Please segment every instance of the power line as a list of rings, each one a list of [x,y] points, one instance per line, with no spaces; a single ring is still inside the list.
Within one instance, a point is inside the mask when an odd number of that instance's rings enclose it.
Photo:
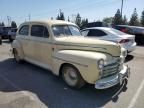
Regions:
[[[89,2],[89,0],[85,0],[84,4],[85,3],[87,4],[85,5],[81,5],[80,7],[74,8],[74,6],[70,7],[65,7],[60,9],[67,11],[68,9],[68,11],[71,10],[73,11],[76,10],[87,7],[91,8],[91,6],[95,6],[96,8],[104,6],[110,5],[115,2],[119,2],[119,0],[105,1],[107,0],[98,0],[93,2]],[[48,11],[47,12],[38,14],[33,14],[32,16],[36,17],[37,16],[43,16],[41,15],[49,16],[47,14],[56,12],[57,11],[58,13],[58,9],[54,10]],[[16,16],[12,18],[15,19],[22,19],[23,17],[24,21],[27,17],[27,16]],[[28,20],[31,20],[31,15],[30,13],[28,16]],[[82,2],[81,4],[83,4]]]
[[[11,23],[11,17],[9,16],[7,16],[8,24],[9,27]]]
[[[29,21],[31,20],[31,14],[28,15]]]

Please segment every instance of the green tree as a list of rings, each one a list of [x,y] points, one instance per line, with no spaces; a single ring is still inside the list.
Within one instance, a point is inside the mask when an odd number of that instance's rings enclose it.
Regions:
[[[114,25],[118,25],[122,24],[122,19],[120,9],[118,9],[113,19],[113,23]]]
[[[68,15],[68,22],[70,22],[70,19]]]
[[[86,18],[86,23],[88,23],[88,18]]]
[[[103,17],[103,22],[108,23],[112,23],[113,19],[113,17],[105,17],[104,19]]]
[[[13,28],[17,28],[17,25],[15,21],[12,21],[11,24],[12,29]]]
[[[75,24],[77,24],[80,28],[81,26],[81,17],[79,13],[78,13],[76,17]]]
[[[141,20],[141,25],[144,26],[144,10],[142,11]]]
[[[60,8],[60,11],[56,19],[59,20],[65,20],[64,14],[61,10]]]
[[[81,24],[81,29],[84,29],[86,25],[87,23],[88,25],[88,19],[86,18],[87,19],[82,19]]]
[[[58,20],[60,20],[60,17],[58,13],[58,16],[55,18]]]
[[[125,14],[122,20],[122,24],[127,25],[128,23],[126,16]]]
[[[138,18],[138,16],[136,8],[135,8],[133,13],[130,19],[129,25],[136,26],[140,25]]]
[[[1,24],[1,26],[3,26],[4,28],[5,25],[3,21]]]

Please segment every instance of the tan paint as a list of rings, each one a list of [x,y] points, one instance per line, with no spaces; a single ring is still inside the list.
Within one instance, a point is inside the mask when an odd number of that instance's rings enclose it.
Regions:
[[[106,63],[109,63],[115,60],[115,58],[116,58],[120,57],[121,51],[120,53],[121,50],[119,45],[114,43],[100,40],[93,39],[89,39],[82,37],[83,38],[77,37],[67,37],[55,38],[51,29],[51,26],[54,25],[68,24],[77,26],[74,24],[69,22],[59,21],[34,21],[30,22],[27,22],[22,24],[19,28],[22,26],[27,24],[31,26],[31,25],[36,24],[41,25],[45,25],[48,29],[50,36],[49,38],[39,38],[30,36],[30,32],[28,36],[20,36],[17,32],[16,40],[12,43],[12,48],[16,48],[19,52],[21,56],[21,58],[44,68],[52,70],[52,71],[55,75],[59,75],[59,71],[62,64],[64,63],[68,63],[74,65],[79,71],[83,78],[86,82],[94,84],[99,77],[99,71],[97,65],[97,61],[100,59],[104,59]]]

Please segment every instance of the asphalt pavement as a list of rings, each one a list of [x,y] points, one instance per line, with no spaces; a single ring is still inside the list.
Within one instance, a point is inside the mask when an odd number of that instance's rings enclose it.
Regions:
[[[129,80],[128,83],[122,86],[117,86],[104,90],[96,90],[93,85],[87,85],[82,88],[78,90],[72,89],[67,86],[61,78],[54,75],[49,71],[36,66],[29,63],[25,62],[22,64],[18,64],[14,61],[13,57],[10,52],[10,44],[6,41],[1,45],[0,46],[0,92],[5,92],[5,93],[21,91],[27,91],[31,92],[37,96],[41,102],[45,104],[47,107],[52,108],[144,108],[144,46],[137,46],[136,50],[128,55],[125,62],[131,69],[131,75]]]

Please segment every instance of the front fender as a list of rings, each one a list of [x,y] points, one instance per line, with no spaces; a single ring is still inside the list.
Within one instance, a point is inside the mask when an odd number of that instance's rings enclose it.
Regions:
[[[94,84],[99,77],[99,70],[97,66],[97,61],[101,59],[107,59],[107,56],[105,54],[98,52],[83,51],[75,50],[63,50],[55,52],[54,51],[53,58],[53,70],[58,76],[61,66],[66,63],[74,65],[79,71],[84,80],[89,83]]]

